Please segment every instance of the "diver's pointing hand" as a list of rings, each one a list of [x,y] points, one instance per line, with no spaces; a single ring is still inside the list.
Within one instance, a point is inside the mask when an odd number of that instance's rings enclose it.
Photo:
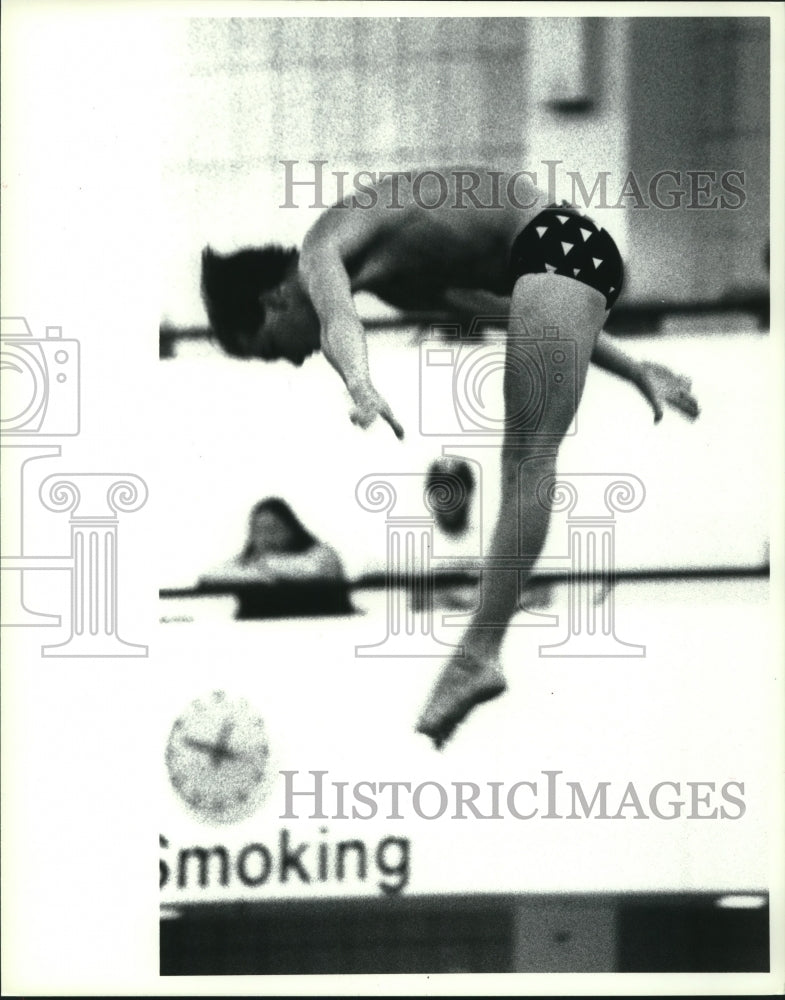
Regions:
[[[387,401],[371,386],[366,386],[352,392],[353,406],[350,412],[350,418],[352,423],[366,430],[379,416],[387,422],[399,440],[403,439],[404,431],[402,426],[395,417]]]

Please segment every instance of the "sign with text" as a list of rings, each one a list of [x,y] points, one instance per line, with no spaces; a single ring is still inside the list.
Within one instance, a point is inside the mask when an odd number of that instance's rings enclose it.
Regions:
[[[702,615],[722,616],[727,596],[718,582],[714,599],[684,615],[685,593],[661,601],[659,622],[669,621],[668,645],[637,605],[645,594],[619,594],[627,615],[647,645],[648,657],[633,661],[596,658],[587,663],[538,657],[538,629],[516,629],[504,652],[510,687],[504,697],[479,709],[440,753],[414,730],[414,720],[438,664],[426,659],[360,660],[353,655],[356,642],[379,628],[381,607],[355,619],[326,620],[298,630],[294,621],[228,623],[204,633],[192,623],[173,623],[161,631],[160,774],[159,884],[162,904],[448,893],[570,893],[746,891],[766,889],[765,745],[753,722],[761,710],[751,683],[732,706],[718,695],[725,673],[730,678],[766,604],[753,600],[723,621],[723,641],[696,657],[710,630]],[[710,661],[715,683],[708,691],[694,663]],[[665,719],[683,738],[663,745],[659,737]]]

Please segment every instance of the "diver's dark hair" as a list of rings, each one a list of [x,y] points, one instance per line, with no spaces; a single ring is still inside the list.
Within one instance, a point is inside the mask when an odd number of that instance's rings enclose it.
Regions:
[[[259,248],[249,248],[227,255],[218,254],[208,246],[202,251],[201,274],[201,292],[214,338],[228,355],[243,358],[253,356],[253,337],[264,322],[265,312],[259,297],[264,293],[279,286],[300,254],[296,248],[287,249],[277,245],[269,245]]]
[[[240,562],[246,563],[256,558],[258,554],[255,548],[251,528],[254,517],[260,512],[267,511],[278,517],[291,531],[292,538],[288,552],[297,553],[306,551],[318,544],[317,538],[307,530],[286,501],[276,497],[271,497],[257,502],[252,509],[249,516],[249,537],[240,555]]]

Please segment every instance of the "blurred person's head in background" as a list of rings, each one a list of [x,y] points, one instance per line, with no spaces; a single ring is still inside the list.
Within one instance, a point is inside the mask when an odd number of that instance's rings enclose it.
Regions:
[[[436,459],[429,468],[426,485],[427,503],[432,512],[437,525],[445,534],[452,536],[461,535],[467,529],[475,483],[474,474],[469,464],[461,459],[446,456]]]
[[[267,554],[274,553],[302,553],[314,547],[317,543],[316,537],[307,530],[285,501],[276,497],[261,500],[252,508],[249,518],[248,537],[240,557],[241,562],[251,562]]]
[[[320,347],[320,323],[311,302],[300,281],[298,273],[299,250],[270,244],[261,248],[250,248],[226,255],[220,255],[207,246],[202,254],[201,291],[213,335],[225,353],[233,357],[269,360],[285,359],[298,367]]]

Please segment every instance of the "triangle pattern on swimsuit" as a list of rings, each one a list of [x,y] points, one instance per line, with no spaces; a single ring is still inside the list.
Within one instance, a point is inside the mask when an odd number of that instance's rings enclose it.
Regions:
[[[556,274],[571,278],[596,289],[603,294],[609,307],[613,305],[622,286],[623,268],[617,249],[608,233],[597,226],[590,216],[566,205],[562,208],[552,205],[525,227],[515,240],[511,254],[511,271],[516,279],[525,274]]]

